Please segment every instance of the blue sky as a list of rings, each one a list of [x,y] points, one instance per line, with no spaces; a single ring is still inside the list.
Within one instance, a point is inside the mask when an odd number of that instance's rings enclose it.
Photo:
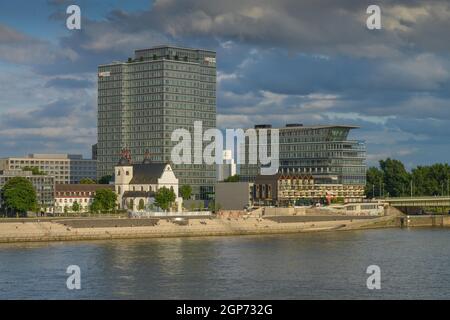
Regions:
[[[374,1],[356,0],[228,0],[155,0],[91,0],[77,1],[55,0],[2,0],[0,6],[0,156],[22,155],[34,152],[66,152],[90,155],[90,147],[96,140],[96,74],[98,65],[132,56],[135,49],[164,44],[171,44],[212,49],[218,52],[218,126],[222,128],[249,127],[257,123],[283,125],[287,122],[310,124],[349,124],[362,126],[352,134],[352,138],[366,140],[369,164],[373,165],[380,159],[391,157],[402,160],[409,166],[449,161],[450,153],[450,3],[445,0],[392,0],[378,1],[382,11],[382,30],[369,31],[365,26],[366,8]],[[78,4],[82,11],[82,31],[70,31],[65,28],[66,9],[69,4]]]

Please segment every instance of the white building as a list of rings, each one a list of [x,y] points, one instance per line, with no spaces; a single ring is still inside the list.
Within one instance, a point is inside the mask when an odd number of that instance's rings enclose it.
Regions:
[[[146,207],[154,201],[155,194],[160,188],[165,187],[174,191],[176,197],[175,204],[179,213],[182,209],[182,199],[178,193],[178,181],[169,163],[152,163],[147,156],[141,164],[132,164],[129,154],[125,152],[115,169],[115,190],[118,196],[118,204],[120,209],[129,209],[133,211],[138,211],[141,203]]]
[[[224,163],[216,165],[217,175],[217,181],[222,181],[226,179],[231,176],[236,175],[236,165],[233,158],[232,154],[232,150],[224,150],[223,153],[223,159]]]
[[[110,185],[100,184],[57,184],[55,187],[55,213],[72,213],[73,204],[77,202],[80,208],[80,212],[88,212],[93,201],[97,190],[106,189],[114,190],[114,186]]]

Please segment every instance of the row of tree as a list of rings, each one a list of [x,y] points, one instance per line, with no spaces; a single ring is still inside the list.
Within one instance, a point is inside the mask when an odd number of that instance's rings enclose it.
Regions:
[[[31,182],[23,177],[15,177],[8,180],[0,191],[2,192],[2,198],[8,214],[22,215],[28,212],[37,212],[42,209],[38,201],[36,192]],[[95,213],[102,212],[113,212],[116,208],[117,195],[111,189],[98,189],[90,207],[90,211]],[[71,207],[72,211],[77,212],[81,211],[81,205],[76,202]],[[64,208],[65,212],[67,212],[69,208]]]
[[[398,160],[387,158],[389,159],[379,161],[379,167],[372,167],[367,170],[367,181],[365,190],[366,196],[370,198],[375,197],[379,197],[426,196],[444,196],[450,194],[450,166],[447,164],[435,164],[428,166],[418,166],[408,171],[402,162]]]

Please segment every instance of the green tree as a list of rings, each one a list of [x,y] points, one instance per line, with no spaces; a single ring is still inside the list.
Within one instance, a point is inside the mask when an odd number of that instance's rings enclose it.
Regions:
[[[75,213],[79,212],[81,209],[80,204],[76,201],[75,201],[72,206],[72,211]]]
[[[374,195],[377,197],[383,194],[388,194],[391,196],[441,196],[450,195],[450,165],[439,163],[427,166],[419,166],[412,168],[411,172],[407,172],[402,162],[388,158],[380,161],[380,169],[376,168],[369,168],[367,172],[366,196],[371,197]]]
[[[215,201],[209,201],[208,204],[208,210],[211,211],[215,211]]]
[[[113,190],[109,189],[100,189],[98,190],[97,190],[93,200],[93,204],[92,204],[97,211],[109,212],[115,209],[116,207],[117,196],[116,194]]]
[[[189,185],[185,185],[181,186],[179,191],[184,201],[185,200],[189,200],[191,196],[192,192],[192,187]]]
[[[96,181],[90,178],[84,178],[80,180],[80,184],[96,184]]]
[[[8,180],[5,184],[2,190],[3,197],[5,205],[7,209],[12,210],[17,214],[22,213],[26,213],[27,211],[36,210],[37,206],[37,199],[36,192],[31,182],[25,178],[21,177],[15,177]]]
[[[215,200],[212,200],[208,202],[208,210],[212,212],[216,212],[221,210],[221,206],[220,204],[215,202]]]
[[[26,166],[22,168],[22,171],[31,171],[33,175],[46,175],[46,173],[42,171],[40,171],[38,167],[34,167]]]
[[[176,198],[175,194],[172,188],[171,189],[165,188],[167,187],[162,187],[156,192],[155,197],[155,204],[160,208],[163,210],[168,210],[168,209],[175,200]]]
[[[418,166],[412,170],[412,178],[411,183],[414,195],[435,196],[448,195],[450,191],[450,166],[447,164],[434,164],[430,166]]]
[[[380,167],[383,173],[385,189],[386,191],[385,193],[392,197],[397,197],[405,195],[410,181],[410,175],[406,170],[402,162],[398,160],[388,158],[385,160],[380,160]]]
[[[138,210],[142,211],[143,209],[144,211],[145,207],[144,201],[145,200],[141,199],[140,198],[138,206]]]
[[[98,213],[102,210],[101,207],[100,203],[94,199],[92,202],[92,203],[89,207],[89,211],[92,213]]]
[[[239,182],[240,177],[238,177],[240,176],[236,174],[236,175],[231,176],[223,180],[223,182]]]
[[[380,169],[375,167],[372,167],[367,170],[366,177],[366,181],[365,194],[367,198],[380,197],[381,195],[382,186],[384,183],[384,178],[383,173]]]
[[[101,177],[98,182],[100,184],[109,184],[112,179],[113,179],[112,175],[106,175],[102,177]]]

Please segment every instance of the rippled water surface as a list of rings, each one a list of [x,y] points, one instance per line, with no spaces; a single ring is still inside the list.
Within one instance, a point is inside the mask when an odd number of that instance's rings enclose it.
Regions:
[[[72,299],[76,298],[91,299],[291,299],[375,299],[379,298],[436,299],[450,298],[450,229],[395,229],[271,236],[128,240],[26,244],[0,244],[0,298],[7,299],[25,298],[30,299]],[[381,290],[368,290],[366,286],[366,268],[370,265],[378,265],[381,269]],[[66,286],[66,268],[70,265],[78,265],[81,270],[81,290],[68,290]]]

